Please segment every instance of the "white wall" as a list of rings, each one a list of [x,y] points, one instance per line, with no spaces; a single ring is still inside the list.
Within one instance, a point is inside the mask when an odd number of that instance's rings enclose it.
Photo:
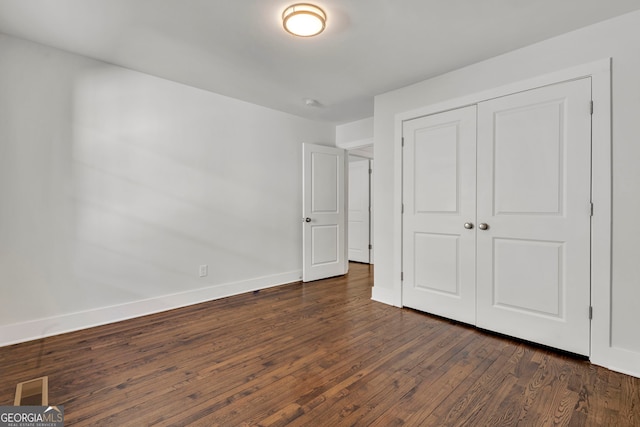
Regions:
[[[331,124],[315,122],[14,38],[0,36],[0,345],[103,323],[249,290],[299,280],[301,268],[301,142],[334,145],[335,129]],[[209,275],[203,279],[198,276],[198,265],[209,265]]]
[[[350,154],[366,158],[373,159],[373,117],[363,119],[339,125],[336,126],[336,146],[342,148],[349,150]]]
[[[372,144],[373,142],[373,117],[369,117],[367,118],[342,124],[336,126],[336,146],[347,149]]]
[[[376,202],[374,207],[376,219],[374,233],[377,245],[375,282],[373,292],[374,299],[396,305],[401,305],[401,287],[399,275],[394,274],[394,265],[400,257],[400,237],[394,225],[399,222],[401,198],[397,172],[402,164],[395,151],[395,116],[400,113],[535,77],[609,57],[612,57],[612,116],[613,186],[612,275],[610,284],[592,284],[592,286],[610,286],[612,315],[609,320],[611,333],[608,342],[595,345],[606,345],[605,357],[596,362],[640,377],[640,313],[637,308],[640,301],[640,250],[638,246],[640,230],[636,225],[640,212],[640,145],[638,141],[640,133],[640,58],[638,47],[640,40],[640,12],[636,12],[594,25],[401,89],[377,96],[375,100],[374,126],[375,130],[374,145],[376,156],[375,196]]]

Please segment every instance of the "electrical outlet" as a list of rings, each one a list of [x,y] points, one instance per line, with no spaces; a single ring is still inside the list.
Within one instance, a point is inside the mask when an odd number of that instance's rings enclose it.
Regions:
[[[199,270],[199,275],[200,277],[204,277],[208,275],[208,265],[204,264],[205,265],[200,265]]]

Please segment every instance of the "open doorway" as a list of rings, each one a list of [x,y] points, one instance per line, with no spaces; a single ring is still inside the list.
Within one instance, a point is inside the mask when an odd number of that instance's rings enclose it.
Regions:
[[[349,160],[348,183],[347,187],[349,208],[348,213],[347,235],[348,259],[351,261],[374,264],[373,220],[373,184],[374,164],[373,133],[373,116],[353,122],[343,124],[336,126],[336,146],[347,150]]]
[[[372,230],[372,218],[371,189],[373,168],[371,159],[352,155],[350,153],[349,158],[348,197],[348,259],[351,261],[372,264],[373,257]]]

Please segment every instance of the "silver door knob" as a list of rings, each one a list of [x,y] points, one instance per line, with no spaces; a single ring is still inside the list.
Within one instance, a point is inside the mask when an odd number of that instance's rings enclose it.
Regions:
[[[465,222],[467,223],[464,223],[464,228],[467,229],[472,229],[474,228],[474,224],[469,222]]]
[[[480,223],[478,227],[479,229],[483,230],[487,230],[489,227],[489,225],[485,223]]]
[[[307,217],[303,219],[305,220],[304,221],[308,223],[309,222],[311,222],[311,218]]]

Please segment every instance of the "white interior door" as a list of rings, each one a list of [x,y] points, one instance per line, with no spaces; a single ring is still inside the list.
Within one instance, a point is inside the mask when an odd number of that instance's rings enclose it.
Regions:
[[[367,159],[350,159],[349,163],[348,196],[348,260],[365,263],[370,263],[370,161]]]
[[[591,91],[590,78],[549,86],[483,102],[478,105],[478,175],[477,222],[487,224],[488,228],[477,230],[477,326],[584,355],[589,355],[590,257]]]
[[[346,164],[345,150],[331,147],[311,144],[303,144],[303,280],[304,282],[345,274],[347,270],[345,194],[345,176]]]
[[[404,147],[403,152],[403,305],[468,323],[475,324],[475,229],[466,227],[473,227],[476,210],[476,106],[472,106],[408,121],[403,124]]]

